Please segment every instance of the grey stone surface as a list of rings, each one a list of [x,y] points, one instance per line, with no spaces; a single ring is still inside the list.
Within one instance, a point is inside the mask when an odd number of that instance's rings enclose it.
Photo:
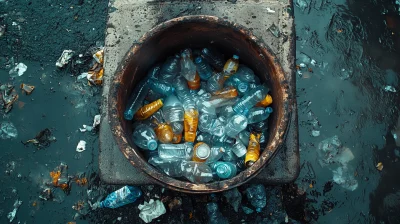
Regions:
[[[152,184],[151,179],[128,162],[117,147],[111,132],[106,108],[107,104],[110,81],[119,63],[129,48],[154,26],[164,21],[177,17],[187,15],[211,15],[221,17],[242,25],[246,27],[265,42],[278,57],[292,87],[293,99],[295,103],[295,78],[292,68],[294,68],[294,46],[293,17],[288,14],[289,0],[247,0],[238,0],[235,4],[225,1],[168,1],[126,0],[115,0],[111,4],[107,26],[105,53],[105,66],[103,93],[102,114],[103,119],[100,129],[100,146],[99,161],[100,175],[103,181],[112,184],[128,184],[133,185]],[[297,115],[296,102],[294,105],[290,126],[287,133],[286,144],[281,148],[272,161],[260,174],[251,180],[251,182],[269,184],[280,184],[289,182],[297,178],[299,170],[299,157]],[[281,33],[279,38],[275,37],[268,29],[272,24],[276,25]]]

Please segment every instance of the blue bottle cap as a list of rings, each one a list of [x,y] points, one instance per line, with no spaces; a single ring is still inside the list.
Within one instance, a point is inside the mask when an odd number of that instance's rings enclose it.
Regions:
[[[242,93],[246,92],[248,89],[248,85],[247,85],[244,83],[240,83],[238,86],[238,91]]]
[[[270,113],[274,112],[273,111],[272,107],[267,107],[265,110],[265,112]]]
[[[201,57],[197,57],[195,60],[195,64],[196,62],[197,64],[202,62],[202,58]]]
[[[217,165],[216,170],[217,175],[221,178],[224,179],[229,178],[229,177],[231,173],[229,167],[225,164],[222,163],[222,164]]]
[[[239,56],[237,55],[233,55],[233,59],[239,59]]]
[[[158,144],[156,140],[152,139],[148,141],[147,146],[149,150],[155,150],[157,148]]]

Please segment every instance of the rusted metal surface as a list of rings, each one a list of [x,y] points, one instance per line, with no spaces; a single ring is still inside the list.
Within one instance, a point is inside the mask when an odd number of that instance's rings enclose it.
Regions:
[[[188,16],[172,19],[157,26],[144,35],[129,51],[124,58],[111,82],[108,100],[108,110],[110,126],[116,142],[121,151],[131,164],[140,169],[150,176],[159,184],[174,190],[192,193],[206,193],[222,191],[243,184],[258,174],[265,165],[269,164],[272,158],[284,141],[293,107],[293,91],[289,85],[293,81],[286,78],[278,59],[263,42],[242,26],[217,17],[199,15],[201,16]],[[162,61],[170,54],[184,47],[199,47],[211,45],[215,46],[228,55],[235,53],[239,55],[242,62],[250,67],[265,81],[271,86],[271,94],[274,98],[273,113],[269,128],[270,134],[267,146],[256,163],[250,168],[242,172],[232,179],[205,184],[195,184],[171,178],[155,169],[144,160],[139,150],[131,141],[132,128],[131,123],[123,120],[123,113],[127,99],[136,83],[147,74],[147,70],[158,61]]]

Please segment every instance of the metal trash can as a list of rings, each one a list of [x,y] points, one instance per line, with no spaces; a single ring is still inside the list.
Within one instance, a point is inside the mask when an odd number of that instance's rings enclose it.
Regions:
[[[111,82],[108,100],[108,110],[110,126],[116,143],[121,151],[131,164],[145,173],[153,180],[160,185],[178,191],[192,193],[207,193],[224,191],[245,183],[258,174],[271,160],[284,142],[289,122],[289,116],[291,108],[289,97],[289,85],[279,61],[269,48],[264,43],[245,28],[239,25],[217,17],[211,16],[198,15],[180,17],[161,23],[145,34],[138,42],[131,47],[119,66]],[[196,184],[186,181],[178,180],[168,176],[147,163],[140,151],[133,143],[131,139],[132,131],[132,122],[124,120],[123,115],[127,101],[135,85],[146,75],[148,70],[156,63],[162,61],[173,52],[186,47],[197,48],[207,46],[214,46],[227,55],[237,54],[241,58],[241,62],[252,68],[262,81],[267,82],[271,89],[270,93],[274,99],[273,107],[274,111],[270,118],[268,143],[257,162],[252,166],[231,179],[204,184]]]

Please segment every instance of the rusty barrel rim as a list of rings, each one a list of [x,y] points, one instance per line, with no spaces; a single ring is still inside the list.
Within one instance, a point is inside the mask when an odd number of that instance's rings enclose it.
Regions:
[[[159,24],[145,34],[138,42],[131,47],[121,62],[112,80],[109,92],[110,96],[108,99],[108,111],[110,118],[110,122],[111,130],[118,146],[124,155],[132,165],[141,170],[148,175],[158,184],[173,190],[189,193],[208,193],[224,191],[241,185],[247,182],[258,174],[265,166],[269,164],[276,152],[282,145],[285,139],[285,135],[288,126],[290,109],[289,104],[289,85],[278,59],[268,46],[260,39],[255,36],[243,26],[218,17],[205,15],[198,15],[194,16],[186,16],[175,18]],[[114,99],[117,95],[121,86],[121,80],[126,68],[125,64],[130,62],[132,57],[140,48],[142,43],[152,36],[158,34],[175,25],[184,22],[218,23],[216,24],[228,27],[247,36],[252,43],[259,47],[262,53],[273,65],[275,70],[275,74],[278,78],[281,86],[282,96],[282,113],[279,117],[277,131],[269,134],[272,139],[261,154],[259,159],[253,165],[232,178],[226,180],[203,184],[197,184],[186,181],[177,180],[159,171],[142,158],[141,154],[138,149],[131,147],[127,139],[121,124],[125,118],[118,116],[118,108],[117,101]]]

